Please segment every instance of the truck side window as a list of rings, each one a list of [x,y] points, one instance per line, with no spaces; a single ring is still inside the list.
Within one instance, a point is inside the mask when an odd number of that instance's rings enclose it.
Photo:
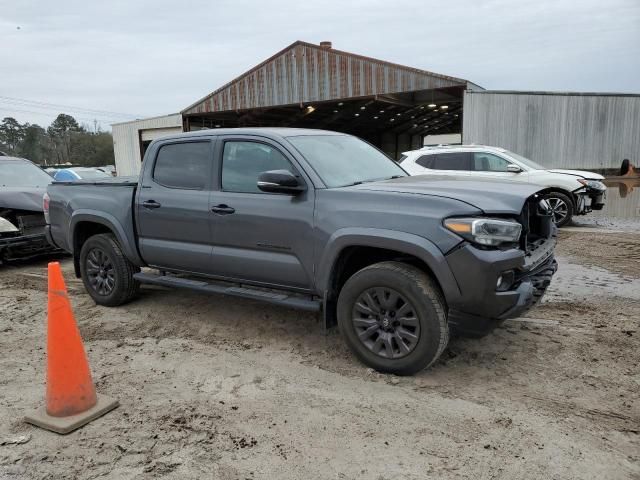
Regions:
[[[471,152],[452,152],[450,153],[442,153],[437,155],[433,168],[437,170],[472,170],[471,159]]]
[[[505,172],[507,171],[507,166],[511,163],[505,159],[489,153],[474,153],[474,171],[482,171]]]
[[[230,192],[257,193],[265,193],[257,188],[258,177],[262,172],[273,170],[288,170],[295,174],[295,171],[290,163],[281,152],[270,146],[262,143],[247,141],[226,141],[224,147],[222,165],[222,190]]]
[[[432,169],[435,167],[433,166],[435,161],[436,155],[425,155],[423,156],[422,156],[416,160],[416,164],[425,168]]]
[[[153,179],[161,185],[174,188],[193,189],[204,189],[210,166],[212,160],[209,142],[187,142],[163,145],[158,152],[153,172]]]

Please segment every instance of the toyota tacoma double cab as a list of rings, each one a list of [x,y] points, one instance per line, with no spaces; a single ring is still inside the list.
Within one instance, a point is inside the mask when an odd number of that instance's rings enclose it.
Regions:
[[[348,346],[365,364],[383,372],[409,375],[433,364],[447,345],[450,333],[484,335],[503,320],[520,315],[541,299],[556,269],[554,251],[556,231],[548,204],[539,193],[540,187],[489,179],[412,177],[379,150],[354,136],[319,130],[275,128],[213,129],[174,135],[154,141],[147,149],[139,178],[115,178],[51,184],[45,197],[49,242],[73,254],[75,270],[97,305],[118,306],[134,298],[140,284],[155,284],[247,298],[321,313],[326,329],[337,324]]]

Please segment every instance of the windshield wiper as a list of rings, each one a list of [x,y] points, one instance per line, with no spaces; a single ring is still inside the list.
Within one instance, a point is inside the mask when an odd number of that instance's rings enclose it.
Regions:
[[[352,183],[341,186],[343,187],[347,187],[359,185],[366,183],[371,183],[375,182],[388,180],[393,179],[402,178],[405,176],[401,175],[395,175],[387,178],[377,179],[372,179],[356,181]]]

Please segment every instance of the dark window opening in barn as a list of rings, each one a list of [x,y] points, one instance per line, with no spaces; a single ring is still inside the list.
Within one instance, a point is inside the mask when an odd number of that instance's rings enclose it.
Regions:
[[[141,162],[144,158],[144,156],[147,150],[151,143],[151,140],[147,140],[149,141],[142,141],[141,144]]]

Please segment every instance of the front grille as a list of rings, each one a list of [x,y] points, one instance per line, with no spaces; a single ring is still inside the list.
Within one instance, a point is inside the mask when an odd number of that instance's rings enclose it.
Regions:
[[[551,213],[545,201],[537,194],[529,198],[526,202],[519,219],[523,227],[521,238],[521,247],[527,254],[531,254],[546,244],[549,239],[556,236],[556,227],[553,222]]]

